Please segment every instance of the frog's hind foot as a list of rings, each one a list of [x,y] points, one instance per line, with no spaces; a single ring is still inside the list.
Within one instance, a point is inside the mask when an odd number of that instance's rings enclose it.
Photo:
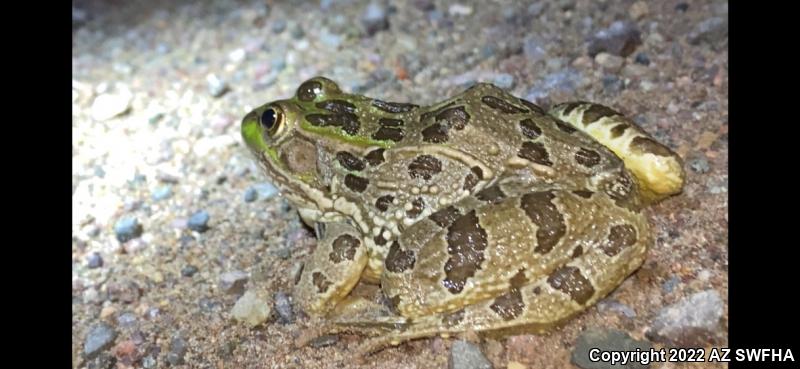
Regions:
[[[566,122],[589,135],[612,151],[624,161],[626,167],[632,172],[639,183],[642,199],[647,203],[656,202],[681,191],[685,180],[685,173],[681,158],[671,149],[655,140],[633,121],[607,106],[579,101],[555,105],[549,112],[550,115]]]

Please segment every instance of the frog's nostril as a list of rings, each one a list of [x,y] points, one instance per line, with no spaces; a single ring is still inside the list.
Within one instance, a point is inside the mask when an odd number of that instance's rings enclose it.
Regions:
[[[267,109],[262,113],[259,121],[262,127],[266,129],[271,129],[273,126],[276,120],[276,114],[274,110],[272,109]]]

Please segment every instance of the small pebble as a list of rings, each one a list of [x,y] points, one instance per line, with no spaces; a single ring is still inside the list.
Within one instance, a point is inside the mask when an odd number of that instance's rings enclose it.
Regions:
[[[662,290],[666,293],[671,293],[680,282],[682,280],[676,276],[672,276],[671,278],[662,284]]]
[[[624,63],[624,59],[622,57],[604,52],[601,52],[595,56],[595,62],[596,62],[605,69],[612,71],[616,71],[620,69]]]
[[[137,321],[137,316],[134,314],[130,312],[126,312],[121,314],[117,317],[117,324],[122,327],[130,327],[134,325]]]
[[[124,303],[132,303],[137,301],[141,294],[141,289],[134,281],[128,280],[126,281],[119,281],[109,282],[106,289],[108,296],[111,301],[118,301]]]
[[[285,69],[287,64],[285,58],[281,55],[282,56],[277,56],[270,60],[270,67],[273,72],[279,72]]]
[[[434,10],[436,7],[435,1],[431,0],[414,0],[413,5],[418,9],[425,12]]]
[[[219,286],[222,291],[226,293],[234,294],[238,294],[244,292],[244,287],[249,278],[248,274],[242,271],[235,270],[230,272],[223,273],[220,277],[220,281]]]
[[[108,353],[102,352],[98,356],[91,360],[87,360],[86,367],[88,369],[112,369],[116,368],[116,358],[112,355]]]
[[[161,186],[153,191],[152,195],[152,199],[156,201],[158,201],[166,199],[170,197],[171,197],[172,193],[171,187],[167,186]]]
[[[604,75],[601,80],[605,91],[612,93],[619,93],[624,87],[624,83],[622,79],[615,75]]]
[[[244,60],[246,56],[246,52],[243,48],[239,48],[234,50],[228,54],[228,58],[231,62],[236,63],[238,63]]]
[[[246,189],[244,196],[244,201],[247,203],[254,202],[257,198],[258,192],[252,187],[250,187]]]
[[[287,22],[283,19],[278,19],[273,22],[271,26],[271,30],[276,34],[277,34],[283,33],[287,26]]]
[[[361,17],[361,21],[368,35],[373,35],[378,32],[389,28],[389,23],[387,11],[381,3],[374,0],[373,2],[369,3]]]
[[[274,185],[268,182],[261,183],[251,186],[258,192],[258,198],[263,200],[271,198],[277,195],[279,191]]]
[[[634,62],[639,64],[647,66],[650,64],[650,60],[646,53],[641,52],[636,55]]]
[[[91,107],[91,114],[93,119],[100,121],[105,121],[127,112],[129,109],[132,98],[132,94],[129,92],[121,92],[114,94],[103,94],[96,97]]]
[[[181,269],[181,275],[185,277],[191,277],[196,273],[198,272],[198,268],[192,265],[188,265]]]
[[[236,320],[244,323],[251,328],[259,325],[263,323],[268,319],[270,312],[269,303],[263,297],[252,291],[247,291],[238,299],[231,311],[231,316]]]
[[[449,364],[449,369],[492,369],[492,365],[477,346],[469,342],[463,340],[459,340],[453,343],[451,350]]]
[[[91,269],[98,268],[103,266],[103,260],[101,256],[98,252],[94,252],[89,255],[89,256],[87,260],[87,267]]]
[[[222,304],[219,302],[211,299],[207,297],[201,297],[198,301],[198,307],[204,312],[212,312],[216,310]]]
[[[343,41],[343,37],[339,35],[330,32],[326,30],[322,30],[319,34],[319,40],[325,45],[333,49],[335,49],[339,47]]]
[[[693,159],[689,163],[690,167],[694,172],[702,174],[707,173],[710,169],[708,161],[705,157],[698,157]]]
[[[108,349],[113,343],[118,333],[110,326],[104,323],[99,323],[91,328],[85,339],[84,348],[84,354],[86,358],[90,359],[98,355],[102,351]]]
[[[506,89],[507,90],[513,88],[515,82],[514,78],[511,74],[505,73],[501,73],[494,77],[492,82],[498,87],[502,89]]]
[[[687,37],[688,42],[693,45],[697,45],[704,42],[708,44],[715,45],[728,39],[728,23],[726,19],[721,17],[713,17],[702,21],[696,25]]]
[[[473,10],[473,8],[464,4],[456,3],[451,5],[448,9],[448,13],[452,16],[467,16],[472,14]]]
[[[293,39],[298,40],[302,39],[305,35],[305,33],[301,25],[295,23],[290,26],[290,35],[291,35]]]
[[[537,37],[533,36],[527,36],[523,41],[523,54],[529,59],[534,62],[542,60],[548,55],[545,49],[545,44],[542,40]]]
[[[155,358],[151,356],[147,356],[142,359],[142,366],[147,369],[156,367],[157,362]]]
[[[544,11],[548,4],[546,1],[536,1],[528,6],[527,11],[529,16],[533,17],[537,17],[542,14],[543,10]]]
[[[214,74],[209,74],[206,78],[208,89],[209,94],[213,97],[220,97],[228,91],[228,86],[226,82],[218,77]]]
[[[201,233],[206,231],[209,229],[208,224],[210,217],[207,211],[201,210],[190,216],[187,223],[187,227],[192,230]]]
[[[678,3],[675,7],[675,10],[680,12],[684,13],[688,10],[689,6],[689,4],[685,2],[680,2],[682,3]]]
[[[178,337],[173,338],[170,344],[170,350],[166,357],[167,361],[173,366],[182,364],[184,361],[184,357],[187,351],[187,346],[186,341],[182,338],[178,336]]]
[[[138,219],[133,217],[126,217],[117,221],[114,226],[114,230],[116,237],[119,242],[126,242],[132,239],[137,238],[141,235],[143,231],[142,226],[138,223]]]
[[[611,299],[601,301],[598,305],[598,309],[601,311],[610,311],[615,313],[619,313],[628,318],[635,318],[637,314],[631,307],[618,301]]]
[[[309,344],[311,347],[318,348],[330,346],[336,343],[339,339],[339,335],[322,335],[310,341]]]
[[[282,292],[278,292],[274,294],[275,305],[275,309],[279,317],[278,322],[282,324],[289,324],[294,322],[294,315],[292,306],[289,297],[286,293]]]
[[[711,289],[693,294],[682,299],[676,303],[661,309],[648,330],[645,334],[648,339],[658,342],[682,346],[703,346],[709,343],[713,343],[713,337],[721,333],[720,319],[723,315],[723,301],[719,294],[716,290]]]
[[[581,368],[586,369],[606,369],[622,367],[618,364],[612,366],[610,361],[592,361],[589,354],[592,349],[599,349],[603,351],[638,351],[636,350],[647,351],[652,348],[652,343],[645,341],[638,341],[631,338],[629,334],[623,331],[612,329],[589,328],[580,335],[577,340],[571,356],[571,362]],[[633,361],[624,366],[631,369],[648,368],[650,365],[644,365],[637,361]]]
[[[645,17],[649,12],[649,8],[646,2],[642,1],[638,1],[630,6],[628,13],[631,18],[635,20],[639,20]]]
[[[588,54],[593,57],[602,52],[606,52],[615,55],[626,57],[632,53],[641,43],[641,33],[636,26],[632,23],[620,21],[615,21],[609,28],[598,31],[591,39],[588,46]]]

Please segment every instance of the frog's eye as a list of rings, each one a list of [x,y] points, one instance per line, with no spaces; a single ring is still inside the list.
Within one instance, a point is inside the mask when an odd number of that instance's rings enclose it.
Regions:
[[[268,132],[270,136],[274,136],[280,129],[283,119],[283,114],[279,109],[270,107],[262,112],[259,118],[259,123],[264,130]]]
[[[271,108],[266,110],[261,114],[260,119],[260,123],[263,128],[269,131],[277,121],[277,114],[274,109]]]

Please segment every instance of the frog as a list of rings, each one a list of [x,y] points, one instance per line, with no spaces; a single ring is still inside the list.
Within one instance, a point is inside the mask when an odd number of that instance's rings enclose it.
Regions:
[[[543,333],[563,324],[612,292],[642,265],[654,236],[643,209],[681,192],[686,177],[681,157],[620,112],[605,105],[584,101],[567,101],[546,109],[489,83],[477,83],[449,99],[425,106],[406,102],[392,102],[343,91],[335,81],[318,75],[301,83],[292,97],[263,104],[246,114],[241,123],[242,138],[264,172],[317,235],[317,246],[307,257],[293,287],[293,299],[310,317],[352,327],[381,327],[363,346],[378,348],[420,338],[472,332],[492,334],[506,332]],[[349,294],[361,283],[376,285],[383,297],[383,304],[360,303]]]

